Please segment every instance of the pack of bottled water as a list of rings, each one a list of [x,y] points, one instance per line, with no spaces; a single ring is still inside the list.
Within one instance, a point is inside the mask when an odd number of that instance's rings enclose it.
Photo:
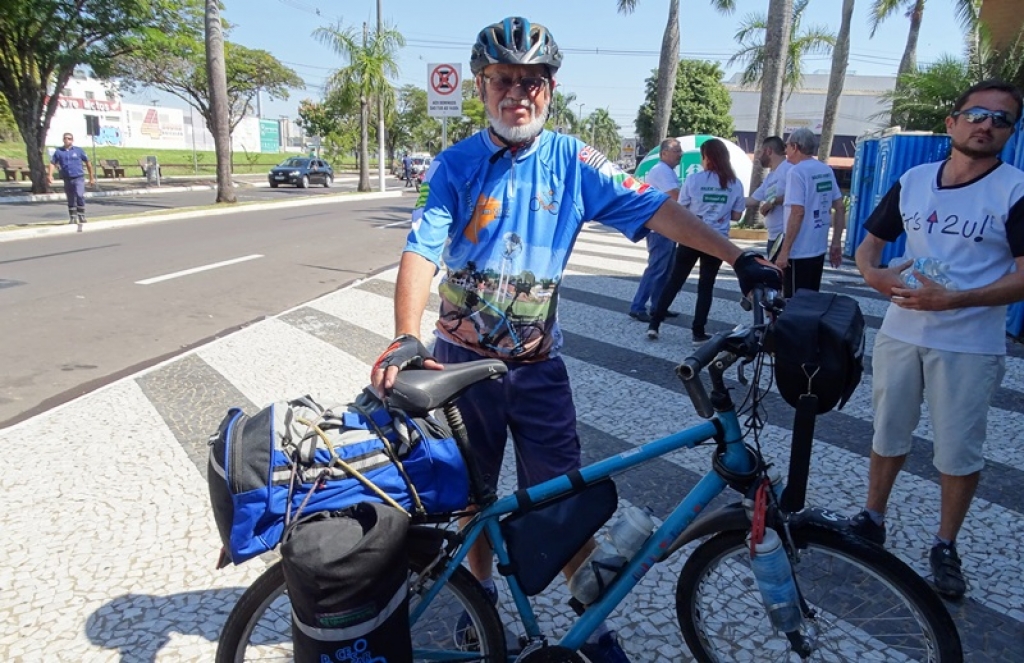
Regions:
[[[929,279],[949,290],[956,290],[957,286],[949,275],[949,265],[945,262],[933,257],[920,257],[913,259],[913,264],[901,272],[901,277],[906,287],[915,289],[921,287],[921,283],[915,274],[915,270]],[[902,264],[912,258],[905,256],[893,261],[889,264]]]

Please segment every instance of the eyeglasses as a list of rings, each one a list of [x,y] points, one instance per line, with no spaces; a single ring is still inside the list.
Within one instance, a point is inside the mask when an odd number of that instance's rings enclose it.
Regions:
[[[995,111],[980,107],[972,107],[971,109],[951,112],[951,117],[963,117],[968,123],[975,124],[981,124],[987,119],[991,119],[993,128],[1005,129],[1012,127],[1015,121],[1010,114],[1005,111]]]
[[[494,76],[482,75],[494,92],[505,93],[520,85],[528,94],[533,94],[548,84],[548,78],[541,76],[527,76],[516,78],[505,75],[492,75]]]

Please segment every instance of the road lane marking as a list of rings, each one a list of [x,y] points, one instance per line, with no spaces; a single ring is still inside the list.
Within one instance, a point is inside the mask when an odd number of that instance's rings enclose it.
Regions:
[[[264,257],[262,254],[254,254],[242,257],[193,268],[138,281],[134,282],[139,285],[148,285],[176,278],[222,267],[256,259]]]

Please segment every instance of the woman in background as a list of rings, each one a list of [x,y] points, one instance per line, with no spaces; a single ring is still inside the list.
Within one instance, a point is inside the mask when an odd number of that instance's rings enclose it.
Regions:
[[[731,222],[740,218],[745,206],[743,189],[730,163],[728,150],[720,139],[712,139],[703,143],[700,148],[703,171],[687,176],[677,201],[727,238]],[[710,338],[705,329],[713,298],[714,283],[722,260],[683,245],[677,245],[672,270],[660,298],[652,312],[647,337],[652,340],[658,339],[660,325],[673,301],[683,286],[699,258],[700,265],[697,301],[692,323],[693,342],[703,342]]]

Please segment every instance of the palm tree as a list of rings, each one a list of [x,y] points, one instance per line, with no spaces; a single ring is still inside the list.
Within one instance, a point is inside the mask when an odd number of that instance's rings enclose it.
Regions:
[[[210,89],[210,114],[213,121],[212,131],[214,138],[217,163],[217,203],[236,203],[234,187],[231,177],[231,150],[228,100],[224,51],[224,42],[218,0],[206,0],[205,19],[205,37],[207,72]]]
[[[398,76],[399,71],[396,61],[397,48],[405,46],[404,37],[394,28],[386,27],[369,35],[364,23],[361,42],[355,27],[346,28],[340,23],[328,28],[317,28],[312,36],[347,61],[348,65],[330,75],[327,84],[327,92],[337,91],[344,96],[359,100],[360,114],[360,158],[358,191],[369,191],[369,107],[379,100],[383,100],[386,114],[395,104],[395,91],[388,79]]]
[[[655,127],[658,142],[667,136],[672,103],[672,98],[680,55],[679,48],[680,35],[679,28],[679,0],[670,0],[668,19],[663,37],[659,61],[656,102]],[[725,15],[735,10],[735,0],[709,0],[714,8]],[[629,14],[636,10],[639,0],[617,0],[618,11],[623,14]]]
[[[818,155],[819,160],[827,162],[831,153],[836,118],[838,113],[839,98],[843,90],[849,57],[850,41],[850,30],[854,5],[854,0],[843,0],[840,28],[832,56],[832,64],[823,118],[823,123]]]
[[[801,18],[810,0],[796,0],[793,4],[791,36],[786,53],[786,61],[783,68],[784,94],[779,96],[775,133],[779,133],[784,126],[784,101],[801,85],[803,58],[811,54],[828,54],[835,43],[835,36],[824,26],[812,26],[801,32]],[[741,73],[741,84],[750,86],[765,83],[765,66],[767,61],[766,40],[768,20],[764,14],[752,13],[744,18],[734,37],[741,47],[728,61],[729,65],[739,62],[747,65]]]
[[[614,160],[618,158],[621,147],[620,128],[610,116],[608,109],[604,108],[599,108],[589,115],[586,122],[586,134],[588,138],[587,142],[606,155],[609,159]]]
[[[911,20],[906,44],[897,73],[897,88],[900,84],[900,78],[916,69],[916,50],[925,7],[927,0],[874,0],[869,12],[870,36],[873,37],[879,25],[899,10],[903,10],[904,15]],[[956,17],[962,28],[976,34],[976,29],[980,0],[952,0]],[[894,111],[890,121],[892,125],[900,124],[900,118]]]
[[[577,119],[571,110],[571,105],[576,103],[577,95],[574,93],[568,93],[564,94],[556,90],[553,95],[550,105],[550,110],[546,124],[546,128],[553,130],[560,129],[569,129],[576,126]]]

